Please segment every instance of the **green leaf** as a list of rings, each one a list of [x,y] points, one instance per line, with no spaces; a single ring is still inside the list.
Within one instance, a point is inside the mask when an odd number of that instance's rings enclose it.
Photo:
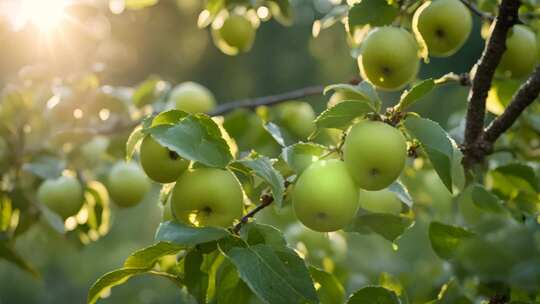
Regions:
[[[396,107],[398,110],[402,111],[409,107],[429,93],[435,86],[434,80],[430,78],[422,81],[416,84],[409,90],[404,91],[401,96],[400,101]]]
[[[321,145],[313,143],[305,143],[302,142],[286,147],[282,150],[281,156],[286,163],[294,170],[296,174],[300,174],[310,165],[317,160],[323,155],[327,152],[327,148]]]
[[[201,269],[204,259],[202,252],[195,250],[191,250],[184,259],[184,268],[185,284],[190,294],[196,299],[198,303],[206,303],[206,294],[208,287],[208,274],[202,271]]]
[[[364,100],[360,101],[347,100],[339,103],[334,106],[329,108],[323,112],[316,118],[315,123],[318,128],[330,128],[347,129],[350,124],[355,118],[359,117],[368,113],[376,112],[372,105],[369,101]]]
[[[143,128],[142,126],[137,126],[130,134],[126,143],[126,160],[128,163],[131,159],[135,151],[135,149],[138,143],[144,138],[146,134],[144,133]]]
[[[369,303],[386,304],[401,304],[398,298],[394,292],[380,286],[366,286],[357,291],[351,295],[346,304],[365,304]]]
[[[145,274],[151,274],[164,277],[172,281],[178,285],[180,280],[176,277],[167,273],[163,273],[152,271],[146,268],[121,268],[107,273],[98,279],[90,288],[87,300],[87,304],[94,304],[100,298],[101,294],[110,290],[110,288],[126,283],[130,278],[136,275]]]
[[[171,125],[179,123],[182,119],[188,116],[189,116],[189,114],[183,111],[175,109],[172,110],[164,111],[160,113],[153,118],[151,122],[151,127],[154,127],[160,125]]]
[[[228,231],[222,228],[212,227],[193,227],[174,221],[170,221],[159,224],[155,239],[159,241],[169,242],[173,244],[187,247],[222,239],[230,235]]]
[[[471,301],[463,295],[463,291],[461,289],[457,280],[452,278],[450,281],[442,286],[437,298],[433,303],[440,304],[472,304],[472,301]]]
[[[312,30],[313,37],[317,37],[322,29],[326,29],[343,20],[348,14],[349,6],[345,4],[339,5],[333,7],[325,16],[318,20],[314,21],[313,25]]]
[[[323,94],[327,94],[330,90],[339,91],[345,91],[363,97],[363,99],[368,100],[373,106],[376,111],[380,110],[382,103],[374,87],[367,81],[363,81],[356,85],[346,84],[338,84],[330,85],[324,88]],[[361,98],[357,100],[362,100]]]
[[[270,159],[266,157],[258,157],[253,159],[249,159],[238,160],[237,162],[251,169],[254,173],[265,181],[271,188],[274,201],[277,205],[281,206],[283,200],[283,196],[285,191],[284,180],[281,174],[273,167]]]
[[[366,25],[370,25],[374,27],[379,26],[387,25],[391,24],[396,17],[398,12],[397,8],[388,4],[387,1],[377,0],[362,0],[350,8],[348,16],[349,28],[352,32],[357,27]]]
[[[57,232],[61,234],[63,234],[67,231],[65,231],[64,222],[62,218],[57,214],[49,209],[49,208],[42,204],[39,204],[38,207],[40,209],[42,217],[48,225],[52,228]]]
[[[357,215],[349,227],[347,227],[345,231],[365,233],[373,232],[379,234],[390,242],[394,242],[408,229],[415,223],[411,218],[389,214],[377,213],[369,213],[367,214],[361,214]]]
[[[497,181],[494,181],[494,187],[505,193],[509,193],[517,190],[531,192],[540,192],[540,182],[533,168],[524,164],[518,163],[507,164],[496,168],[489,173]]]
[[[65,161],[57,158],[44,155],[46,156],[41,156],[23,165],[24,170],[44,179],[54,179],[60,177],[66,165]]]
[[[386,272],[382,272],[380,276],[379,281],[380,286],[385,288],[395,293],[400,299],[402,303],[403,304],[405,304],[409,302],[407,297],[406,292],[404,287],[399,280],[399,279]]]
[[[135,105],[138,107],[142,107],[148,104],[152,103],[158,99],[164,88],[164,82],[158,78],[154,77],[151,77],[138,85],[134,92],[132,98],[134,106]],[[157,2],[157,0],[132,0],[134,5],[139,1],[141,5],[145,4],[143,2]],[[126,0],[126,7],[128,7],[127,2],[130,0]],[[132,9],[136,9],[136,7],[132,7]]]
[[[391,184],[388,188],[388,190],[396,194],[400,200],[404,203],[410,208],[412,208],[413,202],[412,198],[409,193],[406,187],[399,181],[395,181],[395,182]]]
[[[125,0],[125,6],[126,8],[136,10],[141,9],[152,6],[158,3],[160,1],[158,0]]]
[[[241,280],[236,267],[228,260],[224,260],[217,272],[216,281],[216,292],[215,299],[209,303],[216,304],[248,304],[250,300],[252,293],[248,286]]]
[[[226,142],[222,137],[219,128],[211,118],[203,114],[191,115],[183,119],[175,125],[158,125],[149,129],[148,132],[162,145],[175,152],[183,158],[198,162],[210,167],[225,168],[233,158]]]
[[[242,239],[249,245],[265,244],[274,247],[279,248],[286,247],[287,243],[282,232],[272,226],[263,224],[253,223],[253,222],[243,226],[240,232]]]
[[[428,119],[417,117],[410,117],[405,120],[405,126],[411,135],[419,141],[431,162],[436,172],[450,192],[452,193],[452,172],[453,146],[446,131],[437,123]]]
[[[468,239],[474,236],[474,233],[460,227],[447,225],[439,222],[434,222],[430,223],[429,230],[429,238],[431,242],[432,247],[435,252],[440,258],[448,260],[453,258],[457,250],[465,239]]]
[[[178,253],[184,247],[180,245],[163,242],[158,243],[150,246],[139,250],[133,253],[128,257],[124,263],[124,268],[152,268],[159,258],[164,256],[171,255]]]
[[[0,242],[0,258],[8,261],[12,263],[21,269],[29,273],[35,277],[39,277],[40,276],[36,269],[19,255],[14,249],[4,242]]]
[[[289,248],[282,248],[278,249],[267,245],[261,244],[250,246],[240,243],[236,240],[227,239],[219,243],[220,249],[227,258],[235,265],[241,278],[260,299],[268,303],[318,303],[318,298],[313,283],[306,266],[303,260],[297,255],[295,251]]]
[[[486,190],[483,186],[479,185],[474,185],[472,188],[472,200],[475,205],[480,208],[484,210],[493,212],[498,213],[504,212],[503,208],[502,203],[497,196]]]
[[[314,267],[310,266],[309,268],[310,274],[314,281],[321,286],[317,289],[317,293],[321,304],[325,304],[342,303],[345,297],[345,292],[344,288],[337,278],[332,274]]]
[[[279,126],[273,122],[269,122],[264,125],[264,128],[280,146],[284,147],[292,144],[296,141],[292,139],[290,135]]]

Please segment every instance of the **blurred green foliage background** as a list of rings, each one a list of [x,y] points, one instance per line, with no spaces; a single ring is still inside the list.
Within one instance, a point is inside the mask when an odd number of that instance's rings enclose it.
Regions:
[[[69,11],[75,21],[63,24],[58,35],[43,38],[35,28],[30,27],[14,32],[4,17],[0,27],[0,44],[2,48],[0,59],[0,82],[4,87],[24,65],[45,63],[54,76],[62,77],[74,72],[98,69],[104,84],[133,86],[153,74],[175,83],[195,80],[211,89],[220,102],[279,93],[311,85],[345,82],[358,76],[356,64],[350,55],[345,31],[338,25],[323,31],[317,39],[311,36],[312,22],[326,13],[331,6],[330,0],[294,0],[296,23],[287,28],[273,21],[263,23],[259,29],[253,49],[249,53],[233,57],[222,54],[213,44],[208,30],[197,28],[197,17],[203,2],[198,0],[163,0],[152,8],[115,14],[110,12],[107,1],[96,1],[96,6],[78,6]],[[89,286],[102,274],[119,266],[132,251],[152,243],[153,235],[161,217],[156,190],[140,206],[126,210],[114,210],[111,232],[102,239],[83,248],[78,248],[65,241],[44,224],[35,226],[17,241],[17,249],[38,268],[43,277],[36,279],[7,263],[0,262],[0,303],[84,303]],[[448,268],[434,254],[429,245],[426,223],[420,218],[413,229],[397,242],[399,250],[393,250],[392,244],[378,236],[349,235],[348,264],[355,272],[347,289],[352,290],[377,279],[376,273],[409,274],[404,280],[412,299],[428,300],[435,297],[438,287],[446,281]],[[143,276],[115,289],[106,303],[181,303],[181,293],[167,281]],[[432,92],[416,106],[415,110],[447,127],[450,115],[464,111],[467,89],[453,84]],[[483,46],[478,22],[465,46],[454,57],[432,60],[429,65],[423,64],[419,78],[440,76],[451,71],[459,73],[468,71],[479,56]],[[427,204],[438,203],[442,213],[452,208],[449,194],[442,192],[434,203],[422,185],[427,181],[419,178],[412,197]],[[326,100],[323,96],[311,99],[317,112],[324,108]],[[395,104],[398,94],[382,93],[387,105]]]

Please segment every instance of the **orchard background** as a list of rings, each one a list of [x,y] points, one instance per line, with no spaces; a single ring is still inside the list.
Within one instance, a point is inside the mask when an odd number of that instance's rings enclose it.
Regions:
[[[536,68],[540,52],[540,5],[534,0],[436,0],[432,2],[408,0],[315,1],[171,0],[0,0],[0,35],[3,47],[0,62],[2,97],[0,104],[0,303],[277,303],[538,303],[540,299],[540,165],[540,108],[536,99],[540,90],[540,69]],[[319,175],[310,162],[337,163],[359,147],[346,143],[349,127],[370,120],[382,121],[407,138],[407,159],[398,179],[392,179],[383,195],[372,197],[363,189],[351,212],[340,213],[336,232],[311,231],[300,222],[299,204],[325,217],[333,211],[310,208],[309,191],[318,202],[325,184],[337,189],[348,182],[339,169]],[[241,214],[232,213],[234,221],[218,221],[223,228],[203,224],[203,218],[180,216],[179,209],[170,213],[171,183],[163,185],[146,177],[154,167],[160,176],[181,158],[191,161],[189,171],[226,167],[242,185]],[[414,13],[436,3],[446,3],[466,16],[446,12],[445,31],[462,31],[463,40],[448,52],[438,52],[415,28]],[[211,116],[173,110],[181,93],[178,84],[196,82],[209,89],[218,104],[198,99],[195,107]],[[356,57],[367,58],[368,39],[388,28],[404,30],[373,47],[376,59],[389,65],[380,67],[380,78],[360,73]],[[159,165],[157,152],[147,158],[146,176],[138,165],[145,160],[139,141],[150,137],[171,150],[169,164]],[[219,30],[232,15],[244,25],[242,39]],[[382,79],[407,65],[413,71],[390,89]],[[305,171],[322,187],[304,187],[303,194],[295,193],[296,182]],[[207,179],[195,196],[211,195],[224,180]],[[326,205],[337,206],[348,199],[340,190]],[[374,151],[393,162],[397,157],[393,148]],[[385,143],[385,137],[373,132],[372,144]],[[406,59],[392,66],[388,60],[401,56]],[[413,45],[413,58],[406,58],[408,46]],[[61,187],[51,181],[65,175]],[[327,173],[340,179],[324,180]]]

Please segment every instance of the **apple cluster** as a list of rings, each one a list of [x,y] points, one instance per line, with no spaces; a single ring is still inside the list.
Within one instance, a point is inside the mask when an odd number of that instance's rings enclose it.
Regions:
[[[393,213],[398,215],[401,211],[401,203],[393,193],[386,189],[391,184],[398,178],[404,168],[407,154],[407,146],[405,138],[399,130],[383,122],[364,120],[352,126],[347,135],[343,147],[343,160],[335,159],[314,161],[299,177],[294,187],[293,194],[293,206],[297,217],[304,225],[313,230],[321,232],[335,231],[343,228],[352,221],[360,207],[372,212]]]
[[[106,186],[111,199],[118,207],[125,208],[137,205],[144,199],[151,187],[149,179],[159,183],[170,183],[176,181],[182,173],[188,169],[189,162],[181,158],[175,153],[157,143],[151,136],[146,136],[140,146],[140,166],[133,162],[118,162],[111,167],[106,179]],[[64,219],[77,214],[85,203],[83,182],[69,172],[59,177],[45,180],[39,187],[37,193],[37,199],[51,210]],[[215,106],[215,99],[211,92],[202,85],[192,82],[185,82],[175,87],[171,92],[168,106],[190,113],[210,112]],[[81,146],[81,152],[87,162],[97,162],[100,155],[103,154],[108,144],[104,138],[96,137],[95,139]],[[0,141],[0,157],[2,150],[3,141]]]
[[[466,42],[472,31],[472,18],[469,10],[460,0],[438,0],[434,1],[427,1],[417,8],[412,18],[412,34],[404,28],[392,26],[376,27],[370,31],[362,42],[358,64],[362,77],[380,89],[385,90],[397,90],[401,89],[416,78],[419,68],[419,57],[422,52],[421,48],[427,48],[427,52],[430,56],[439,57],[447,57],[456,53]],[[522,24],[517,24],[510,30],[506,42],[506,50],[497,69],[499,74],[513,78],[521,78],[531,73],[538,60],[538,49],[536,36],[530,28]]]

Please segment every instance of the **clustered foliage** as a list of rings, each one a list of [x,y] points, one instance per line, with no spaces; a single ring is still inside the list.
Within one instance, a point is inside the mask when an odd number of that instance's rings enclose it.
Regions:
[[[536,303],[540,298],[540,195],[539,158],[540,108],[534,101],[540,89],[536,68],[539,56],[538,6],[535,1],[493,0],[473,2],[454,0],[361,0],[340,4],[313,25],[314,36],[332,25],[343,24],[363,81],[331,85],[319,91],[329,97],[327,109],[317,115],[309,103],[286,97],[261,104],[242,103],[236,108],[217,105],[214,95],[200,83],[188,82],[175,85],[153,77],[133,88],[102,85],[97,72],[51,81],[40,67],[23,68],[17,80],[4,89],[0,112],[0,256],[32,273],[36,270],[14,251],[14,241],[40,218],[69,239],[85,245],[108,233],[111,202],[121,209],[137,205],[156,183],[161,187],[159,203],[163,208],[163,221],[156,231],[156,243],[129,256],[122,267],[99,278],[89,291],[88,303],[94,303],[111,289],[138,274],[151,274],[169,279],[198,303],[410,303],[400,279],[383,272],[379,285],[366,286],[348,295],[343,288],[348,279],[341,264],[347,255],[347,234],[377,234],[393,244],[421,218],[430,222],[428,232],[433,251],[450,265],[452,275],[429,303],[478,303],[481,299],[495,303]],[[516,117],[505,118],[514,126],[491,140],[464,142],[464,131],[473,119],[485,119],[461,114],[454,129],[447,131],[437,123],[408,110],[430,92],[449,82],[477,89],[482,78],[475,74],[482,64],[496,66],[482,101],[490,112],[502,118],[509,104],[526,103]],[[198,19],[199,27],[209,27],[216,46],[228,56],[249,51],[255,40],[257,27],[271,18],[290,26],[293,10],[289,1],[208,0]],[[462,47],[473,29],[473,17],[479,16],[488,48],[499,22],[511,22],[497,18],[515,2],[517,17],[502,38],[506,43],[500,58],[486,51],[469,74],[417,79],[421,59],[428,63],[430,57],[449,57]],[[454,204],[446,214],[438,217],[429,206],[413,199],[420,185],[443,184],[443,188],[428,194],[434,201],[447,194]],[[393,107],[383,109],[378,92],[405,89]],[[533,93],[529,99],[517,99],[515,93],[528,85]],[[478,142],[490,145],[478,151]]]

